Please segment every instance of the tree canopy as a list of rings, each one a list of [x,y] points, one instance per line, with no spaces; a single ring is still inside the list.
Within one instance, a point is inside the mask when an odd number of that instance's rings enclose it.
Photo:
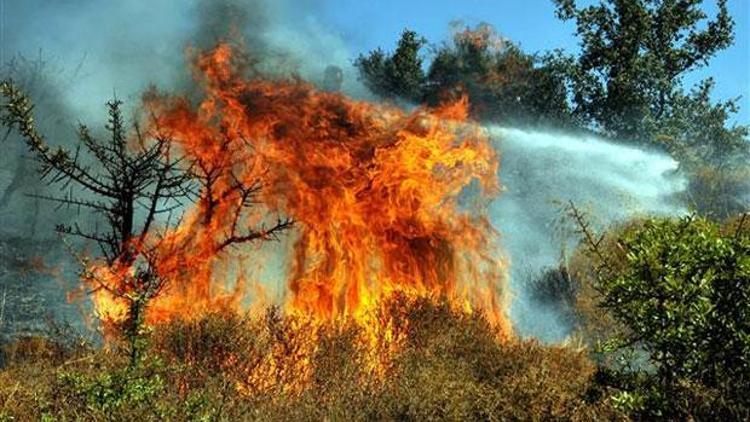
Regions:
[[[554,55],[536,56],[525,53],[516,45],[501,36],[489,24],[481,24],[474,28],[465,27],[456,30],[451,41],[436,48],[431,61],[425,67],[420,56],[426,41],[411,30],[404,30],[395,51],[391,55],[378,48],[354,61],[360,72],[360,78],[376,95],[389,100],[404,100],[412,103],[434,105],[466,95],[470,100],[471,114],[476,118],[486,121],[509,123],[549,123],[560,125],[568,121],[570,113],[566,99],[565,68],[553,59]]]
[[[613,0],[579,8],[574,0],[554,0],[557,7],[557,15],[561,20],[574,20],[581,50],[571,69],[572,94],[576,112],[583,115],[607,134],[623,139],[646,140],[655,133],[649,129],[649,122],[658,121],[669,114],[681,89],[681,83],[686,73],[703,66],[719,51],[730,46],[734,38],[733,33],[734,23],[727,9],[726,0],[717,1],[718,13],[710,20],[702,8],[703,0]]]

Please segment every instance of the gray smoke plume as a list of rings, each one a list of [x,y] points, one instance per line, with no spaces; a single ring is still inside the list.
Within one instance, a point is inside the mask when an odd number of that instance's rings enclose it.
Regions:
[[[563,255],[575,248],[576,238],[565,230],[565,221],[561,221],[561,206],[571,201],[586,211],[588,215],[600,228],[639,215],[675,215],[687,211],[674,197],[686,187],[686,180],[676,173],[677,162],[665,155],[627,146],[619,145],[590,136],[581,136],[489,126],[488,131],[494,140],[501,155],[500,179],[506,190],[492,205],[491,216],[502,237],[501,243],[509,256],[511,271],[511,286],[514,296],[510,314],[518,331],[548,341],[559,341],[566,337],[572,328],[554,307],[543,306],[533,300],[527,287],[534,277],[538,277],[547,270],[557,268]]]
[[[105,2],[93,0],[38,0],[0,1],[0,79],[12,78],[34,100],[37,125],[50,144],[74,148],[77,142],[76,131],[78,123],[86,124],[94,136],[107,136],[103,129],[107,118],[105,103],[114,97],[124,101],[126,109],[133,110],[139,106],[142,93],[152,85],[161,90],[194,94],[189,51],[209,48],[219,41],[235,42],[242,45],[261,71],[274,76],[297,76],[322,85],[328,66],[342,69],[343,89],[351,94],[363,93],[343,41],[320,24],[314,16],[314,2],[250,0],[177,0]],[[40,181],[36,168],[20,138],[12,133],[1,145],[4,152],[0,157],[0,257],[0,296],[4,304],[5,324],[0,323],[0,332],[34,331],[47,316],[75,319],[77,315],[75,306],[66,304],[65,293],[77,286],[76,263],[64,249],[54,229],[56,223],[78,221],[84,226],[95,224],[97,217],[76,209],[55,209],[55,204],[32,198],[29,194],[60,195],[59,186],[50,187]],[[39,274],[30,270],[38,259],[50,270]]]
[[[114,95],[137,108],[142,92],[153,84],[162,90],[190,92],[192,84],[187,49],[206,48],[223,39],[242,43],[260,70],[276,76],[296,76],[357,97],[371,97],[359,82],[344,41],[315,19],[315,2],[286,0],[178,0],[105,2],[93,0],[21,0],[5,2],[0,28],[0,63],[8,64],[12,58],[26,58],[26,67],[3,67],[3,74],[24,82],[36,103],[42,129],[52,144],[74,145],[76,122],[87,123],[97,135],[107,118],[104,103]],[[570,248],[570,240],[559,237],[555,223],[559,218],[556,204],[570,200],[587,209],[603,225],[640,213],[681,213],[683,209],[669,200],[671,195],[680,190],[685,181],[670,174],[677,164],[667,157],[590,138],[490,127],[502,156],[501,180],[508,190],[493,204],[492,217],[503,236],[502,242],[510,257],[515,298],[511,313],[519,332],[551,341],[562,339],[570,329],[555,310],[533,303],[524,288],[526,279],[548,268],[555,267],[565,247]],[[0,231],[0,239],[11,239],[28,232],[29,224],[35,224],[35,232],[52,234],[52,224],[61,218],[51,205],[32,202],[22,194],[44,192],[45,186],[38,183],[19,138],[3,142],[4,154],[0,159],[0,197],[11,187],[12,195],[0,212],[4,224]],[[33,255],[39,248],[23,251],[17,242],[0,251],[0,262],[6,253]],[[75,282],[74,264],[68,261],[64,277]],[[9,284],[14,273],[0,269],[1,282]],[[48,64],[37,68],[27,59],[39,57]],[[63,262],[64,253],[54,252],[51,263]],[[64,288],[57,288],[54,299],[63,302]]]
[[[322,82],[327,65],[336,65],[344,71],[344,91],[363,95],[364,91],[358,81],[350,58],[354,55],[346,49],[344,41],[316,19],[313,2],[253,0],[185,0],[102,2],[91,0],[72,0],[61,2],[46,0],[5,1],[0,50],[0,61],[4,62],[14,55],[35,56],[40,52],[66,69],[79,68],[78,77],[71,85],[66,95],[76,116],[83,121],[104,117],[103,103],[115,94],[129,104],[137,104],[142,92],[152,84],[163,90],[183,90],[191,79],[186,52],[188,48],[207,48],[222,40],[240,40],[251,56],[263,69],[286,76],[293,74],[315,83]]]

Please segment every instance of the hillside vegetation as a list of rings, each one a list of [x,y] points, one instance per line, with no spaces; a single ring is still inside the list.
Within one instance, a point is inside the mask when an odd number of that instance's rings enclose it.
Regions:
[[[119,99],[107,103],[106,137],[96,137],[81,124],[78,149],[51,146],[41,132],[27,88],[9,79],[0,82],[0,125],[31,153],[41,171],[41,180],[63,190],[61,196],[40,195],[37,199],[93,211],[90,221],[62,213],[57,233],[84,240],[65,243],[81,265],[82,291],[89,294],[101,323],[84,332],[51,319],[40,329],[43,303],[38,285],[27,284],[0,292],[0,328],[15,330],[0,335],[0,421],[50,420],[407,420],[750,420],[750,147],[748,127],[732,123],[737,100],[713,101],[711,78],[686,88],[685,77],[734,42],[734,24],[725,0],[717,0],[715,16],[707,16],[700,0],[604,1],[583,8],[573,0],[554,0],[558,18],[574,22],[582,50],[575,56],[558,51],[532,55],[497,34],[491,26],[457,27],[452,39],[425,53],[428,41],[406,28],[393,51],[375,50],[354,60],[362,82],[382,103],[358,102],[297,79],[251,77],[241,81],[227,43],[197,57],[208,93],[196,111],[192,99],[149,91],[143,100],[154,107],[154,125],[182,123],[183,138],[127,125]],[[584,133],[671,156],[689,183],[678,200],[689,211],[674,217],[643,216],[598,230],[572,201],[564,207],[565,219],[575,227],[577,247],[525,288],[575,329],[562,344],[544,344],[513,331],[503,313],[504,279],[493,254],[495,230],[483,215],[468,215],[446,213],[426,224],[421,220],[451,197],[462,210],[461,194],[477,186],[468,161],[494,186],[498,161],[490,144],[453,137],[457,119],[478,129],[484,124],[551,128],[573,134]],[[241,313],[232,294],[211,296],[213,283],[226,274],[214,267],[226,249],[278,239],[304,224],[324,226],[319,237],[299,236],[295,257],[290,296],[304,299],[305,307],[270,307]],[[375,245],[387,252],[388,295],[372,299],[364,282],[355,290],[342,275],[355,274],[368,283],[376,268],[369,256]],[[53,271],[14,251],[20,242],[0,258],[2,282],[35,270]],[[456,294],[466,274],[487,283],[485,309]],[[148,319],[177,279],[183,289],[202,294],[171,303],[169,317]],[[266,169],[246,165],[257,151],[241,130],[251,127],[276,161]],[[377,205],[345,225],[328,213],[331,203],[344,215],[369,195]],[[273,172],[286,196],[279,200],[262,191],[264,178]],[[378,238],[351,231],[348,244],[332,233],[368,226],[377,226]],[[260,199],[278,207],[296,205],[297,215],[270,215]],[[412,172],[444,182],[445,191],[413,182]],[[202,212],[172,219],[175,204],[195,204]],[[7,199],[30,177],[20,164]],[[398,177],[373,186],[371,174]],[[450,167],[435,159],[434,150],[445,152]],[[253,61],[241,53],[238,61],[250,68]],[[376,157],[398,166],[378,168]],[[386,146],[402,154],[384,155]],[[465,154],[455,157],[459,142]]]

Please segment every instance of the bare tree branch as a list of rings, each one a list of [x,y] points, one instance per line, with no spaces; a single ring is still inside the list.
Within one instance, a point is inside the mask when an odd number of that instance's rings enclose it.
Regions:
[[[291,228],[294,223],[292,219],[279,219],[275,225],[268,230],[250,231],[243,235],[238,235],[233,233],[222,242],[219,245],[218,250],[222,250],[227,247],[233,245],[250,242],[257,240],[278,240],[278,236],[283,232]]]
[[[575,205],[572,200],[569,200],[569,214],[575,221],[579,228],[579,232],[583,235],[585,241],[590,252],[594,253],[594,254],[600,262],[597,267],[597,273],[599,273],[602,268],[604,269],[611,270],[609,259],[605,256],[600,247],[601,243],[604,239],[604,235],[602,235],[596,240],[589,224],[585,219],[585,216],[581,213]]]

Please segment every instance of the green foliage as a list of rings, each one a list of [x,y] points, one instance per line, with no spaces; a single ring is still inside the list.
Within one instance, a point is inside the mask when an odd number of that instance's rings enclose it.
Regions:
[[[90,415],[100,414],[107,417],[112,417],[115,412],[122,412],[124,407],[134,408],[148,406],[151,401],[155,400],[164,389],[164,381],[158,373],[150,374],[143,374],[127,370],[115,370],[115,371],[89,375],[75,372],[63,372],[58,375],[55,389],[58,394],[67,396],[66,401],[76,403]]]
[[[468,95],[473,117],[486,121],[520,124],[536,124],[540,123],[561,125],[567,122],[569,115],[567,106],[564,74],[551,55],[538,58],[525,53],[517,46],[499,36],[490,25],[483,24],[473,29],[466,28],[456,33],[452,42],[439,49],[429,68],[424,101],[435,105],[442,99],[458,93]]]
[[[422,60],[419,55],[419,51],[426,41],[421,38],[413,31],[404,29],[395,52],[389,55],[379,49],[372,52],[368,56],[361,55],[356,59],[355,64],[360,70],[361,78],[367,87],[374,93],[382,97],[391,99],[400,98],[417,103],[421,101],[425,76],[422,67]]]
[[[750,131],[747,127],[729,123],[730,116],[738,111],[738,107],[735,100],[712,104],[710,96],[715,82],[709,78],[700,84],[689,94],[675,94],[672,101],[672,107],[657,130],[664,141],[668,143],[671,151],[686,166],[694,167],[704,164],[716,166],[736,167],[747,162],[750,157],[750,148],[747,141]]]
[[[389,56],[379,49],[359,57],[355,63],[360,72],[361,79],[373,92],[385,98],[401,98],[412,102],[433,105],[456,99],[462,95],[468,95],[472,117],[488,121],[523,124],[538,123],[560,125],[567,124],[570,117],[566,96],[566,68],[552,54],[538,57],[524,53],[519,47],[500,37],[489,24],[481,24],[474,28],[465,28],[455,33],[452,42],[438,48],[425,76],[419,56],[419,51],[426,42],[411,31],[404,31],[396,52]]]
[[[567,76],[576,123],[596,129],[608,136],[666,149],[679,161],[683,172],[688,178],[687,203],[700,214],[720,219],[747,209],[750,196],[750,144],[747,127],[728,124],[729,117],[737,111],[736,99],[713,104],[710,99],[713,82],[710,78],[702,82],[690,93],[685,93],[682,86],[685,74],[708,64],[709,59],[732,44],[734,23],[727,9],[726,0],[717,0],[717,14],[710,20],[702,8],[703,0],[678,1],[672,0],[605,1],[579,8],[574,0],[556,0],[558,17],[564,20],[574,20],[582,51],[576,58],[558,56],[554,60]]]
[[[745,236],[729,237],[720,235],[717,226],[704,220],[685,218],[677,222],[667,220],[647,222],[643,229],[622,240],[628,264],[624,272],[613,278],[603,278],[598,286],[605,294],[603,305],[632,329],[628,343],[639,343],[649,352],[661,378],[689,377],[715,386],[718,379],[728,376],[750,376],[750,275],[750,239]]]
[[[746,198],[750,197],[750,143],[748,126],[729,125],[730,116],[738,110],[734,100],[712,104],[710,96],[714,83],[709,79],[698,86],[689,95],[675,94],[669,113],[665,116],[654,131],[658,133],[657,139],[666,143],[669,150],[680,163],[682,170],[689,176],[688,201],[700,214],[722,219],[746,210],[750,204]]]
[[[592,121],[606,133],[622,139],[647,140],[652,138],[648,125],[649,120],[659,121],[673,105],[673,96],[679,92],[682,78],[687,72],[705,65],[712,56],[732,43],[734,23],[726,8],[726,0],[718,0],[718,14],[711,20],[706,21],[707,16],[701,7],[702,0],[681,1],[677,0],[613,0],[578,8],[574,0],[555,0],[558,17],[564,20],[574,20],[582,51],[570,69],[576,111]]]
[[[614,399],[617,405],[650,417],[662,416],[679,417],[693,416],[738,418],[750,412],[750,323],[750,231],[742,228],[745,218],[736,223],[733,230],[723,230],[715,223],[696,217],[685,217],[677,220],[651,219],[623,231],[614,242],[589,245],[598,275],[594,287],[600,295],[598,303],[616,322],[626,328],[603,344],[600,349],[605,355],[619,353],[623,366],[601,368],[610,378],[605,382],[622,390]],[[639,357],[645,357],[648,361],[639,363]]]

